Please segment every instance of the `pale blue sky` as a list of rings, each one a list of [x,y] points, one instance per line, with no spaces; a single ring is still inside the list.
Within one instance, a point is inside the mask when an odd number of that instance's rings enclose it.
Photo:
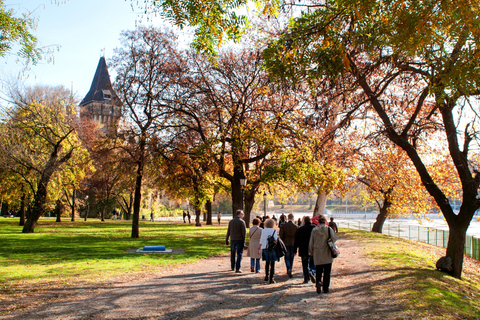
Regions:
[[[138,24],[162,26],[161,19],[151,16],[147,21],[147,17],[141,15],[138,9],[134,13],[130,0],[59,0],[60,4],[51,3],[55,0],[6,0],[4,5],[20,13],[33,12],[34,16],[38,18],[38,25],[34,34],[38,37],[39,47],[46,46],[59,45],[60,49],[53,54],[53,62],[42,61],[28,71],[27,76],[22,77],[27,85],[39,84],[48,85],[63,85],[69,89],[73,86],[73,92],[80,101],[88,92],[100,57],[104,48],[107,61],[112,57],[114,48],[120,46],[119,36],[122,30],[133,30]],[[16,64],[16,57],[11,56],[4,58],[0,58],[1,80],[16,78],[23,67],[21,64]],[[114,81],[114,71],[109,69],[112,82]]]

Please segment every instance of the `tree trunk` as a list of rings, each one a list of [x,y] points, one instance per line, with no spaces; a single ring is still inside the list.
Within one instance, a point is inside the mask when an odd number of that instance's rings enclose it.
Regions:
[[[72,193],[72,200],[71,217],[71,221],[75,221],[75,209],[76,193],[76,189],[74,189]]]
[[[142,135],[140,142],[139,150],[140,154],[139,155],[139,159],[137,163],[137,169],[135,189],[134,193],[133,214],[132,230],[131,237],[134,238],[139,238],[139,222],[141,202],[141,190],[143,174],[144,162],[145,157],[146,139],[145,134]]]
[[[200,223],[201,210],[195,210],[195,216],[196,214],[195,219],[195,226],[200,227],[202,226],[201,221]]]
[[[63,206],[60,200],[57,200],[55,209],[56,217],[56,222],[61,222],[61,216],[63,212]]]
[[[245,208],[244,213],[245,215],[244,220],[246,224],[246,227],[249,228],[250,226],[250,222],[252,221],[251,216],[251,212],[253,207],[255,203],[255,190],[249,190],[249,191],[245,196]]]
[[[9,203],[7,202],[2,202],[1,214],[4,216],[8,214],[9,210]]]
[[[205,204],[207,215],[207,219],[206,224],[208,225],[212,225],[212,202],[209,200],[207,200],[206,205]]]
[[[132,229],[131,238],[139,238],[139,219],[140,215],[141,195],[142,173],[142,167],[143,167],[140,163],[138,166],[134,197],[133,210],[133,214]]]
[[[452,259],[452,268],[453,266],[452,276],[461,279],[464,257],[464,253],[466,234],[466,229],[462,226],[458,226],[454,225],[449,227],[449,235],[447,248],[446,255]]]
[[[323,190],[322,190],[318,192],[317,198],[315,206],[313,213],[313,216],[317,216],[325,213],[326,204],[327,196],[325,191]]]
[[[245,187],[242,187],[240,183],[240,179],[245,176],[244,174],[243,167],[238,163],[234,168],[233,176],[225,174],[222,176],[229,179],[231,186],[232,208],[232,218],[236,218],[236,210],[244,210],[244,191]]]
[[[24,193],[21,198],[21,205],[19,214],[20,216],[19,226],[24,226],[25,224],[25,200],[26,196]]]
[[[44,178],[39,181],[37,191],[35,195],[35,200],[32,209],[28,213],[27,217],[22,233],[33,233],[38,220],[44,213],[44,209],[47,193],[47,185],[49,178],[47,179]]]
[[[391,205],[391,203],[389,202],[384,202],[384,206],[379,206],[379,213],[376,218],[376,220],[372,227],[372,232],[382,233],[384,223],[388,215],[388,209]]]

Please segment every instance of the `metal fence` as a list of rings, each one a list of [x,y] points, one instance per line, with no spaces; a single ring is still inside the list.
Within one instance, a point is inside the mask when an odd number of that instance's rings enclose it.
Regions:
[[[436,229],[423,226],[406,225],[396,224],[385,224],[381,233],[406,239],[418,241],[446,248],[448,243],[449,231]],[[467,235],[466,238],[464,253],[473,258],[480,261],[480,239],[472,236]],[[341,225],[343,227],[354,229],[369,231],[372,230],[373,222],[366,222],[342,220]]]

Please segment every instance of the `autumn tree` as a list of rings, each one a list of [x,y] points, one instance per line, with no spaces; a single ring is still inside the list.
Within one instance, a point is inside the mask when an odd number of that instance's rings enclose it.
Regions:
[[[379,210],[376,220],[372,227],[372,231],[381,233],[386,218],[393,218],[415,214],[420,217],[432,208],[432,200],[426,192],[416,171],[405,152],[396,146],[391,146],[379,144],[373,149],[364,150],[358,157],[358,161],[359,171],[356,180],[365,185],[369,200],[375,202]]]
[[[12,91],[12,107],[5,111],[8,116],[2,126],[0,148],[4,159],[3,166],[14,173],[30,190],[33,195],[33,204],[27,215],[26,223],[23,229],[23,233],[32,233],[39,218],[44,214],[49,195],[54,199],[58,198],[51,194],[55,185],[51,186],[53,180],[65,170],[69,165],[73,165],[72,159],[87,159],[88,153],[81,146],[74,129],[74,125],[76,118],[75,105],[68,90],[61,87],[54,88],[37,87],[23,91],[17,90]]]
[[[478,61],[479,29],[478,16],[479,4],[475,1],[408,1],[373,1],[353,0],[349,1],[326,1],[322,3],[309,3],[311,9],[299,16],[279,40],[274,42],[266,52],[269,70],[277,75],[299,79],[320,79],[326,82],[344,81],[343,93],[360,92],[366,97],[366,104],[357,104],[370,116],[373,112],[385,135],[394,143],[404,150],[414,165],[424,185],[443,213],[450,230],[446,255],[453,259],[453,276],[461,278],[466,231],[475,212],[480,206],[480,201],[477,196],[480,179],[478,168],[472,161],[473,157],[472,144],[477,142],[476,123],[478,118],[471,102],[478,94]],[[447,142],[449,153],[462,186],[463,200],[459,213],[455,214],[448,198],[433,178],[418,150],[418,143],[434,130],[440,130],[443,134],[442,139]],[[348,103],[356,102],[345,98]]]
[[[141,200],[141,191],[145,165],[149,160],[152,149],[148,147],[155,137],[161,135],[158,130],[161,129],[167,113],[165,109],[168,104],[175,86],[177,75],[180,71],[181,57],[176,48],[176,36],[171,32],[152,28],[140,27],[135,30],[122,33],[122,47],[116,49],[111,63],[117,74],[114,85],[117,93],[124,105],[124,116],[127,120],[124,127],[120,130],[119,136],[123,142],[117,145],[129,154],[135,165],[135,172],[136,176],[133,209],[132,238],[139,238],[139,219]]]
[[[174,121],[179,131],[195,135],[198,150],[202,150],[202,156],[215,162],[219,176],[229,181],[232,199],[232,213],[244,207],[242,193],[245,197],[246,222],[249,220],[249,214],[254,202],[254,197],[262,181],[267,177],[265,168],[274,163],[278,164],[279,158],[273,151],[288,147],[289,143],[298,130],[296,123],[298,115],[297,104],[292,95],[275,87],[269,80],[262,68],[261,58],[257,52],[245,50],[239,52],[231,51],[223,52],[214,64],[205,57],[193,54],[189,60],[190,72],[182,83],[185,95],[176,102],[174,110],[175,114]],[[245,176],[248,180],[248,184],[243,190],[239,180]]]

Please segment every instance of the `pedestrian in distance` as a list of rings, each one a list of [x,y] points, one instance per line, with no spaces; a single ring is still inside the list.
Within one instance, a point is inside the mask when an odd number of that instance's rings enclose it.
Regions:
[[[338,234],[338,227],[336,223],[334,222],[334,218],[332,217],[331,216],[330,221],[328,225],[329,225],[332,229],[334,232]]]
[[[189,224],[191,223],[191,215],[189,211],[187,209],[187,216]]]
[[[184,209],[183,212],[183,222],[186,223],[186,219],[187,215]]]
[[[315,278],[316,268],[313,260],[313,256],[309,256],[309,243],[312,231],[316,226],[311,222],[311,218],[308,216],[303,217],[303,225],[298,228],[295,238],[295,248],[298,248],[298,254],[301,258],[304,281],[303,283],[307,283],[311,280],[315,285]]]
[[[265,276],[264,281],[268,281],[270,283],[275,283],[274,277],[275,271],[275,261],[279,261],[278,257],[277,257],[275,249],[269,251],[268,239],[270,236],[273,237],[273,240],[277,241],[278,235],[275,229],[274,230],[275,222],[273,219],[267,219],[264,223],[265,227],[262,232],[258,249],[258,252],[261,253],[263,261],[266,261],[265,268]]]
[[[320,215],[318,219],[319,225],[313,229],[311,235],[309,243],[309,254],[313,257],[316,268],[316,292],[321,294],[323,286],[323,293],[328,293],[330,284],[331,274],[333,259],[330,248],[327,241],[330,237],[334,243],[338,238],[331,228],[325,224],[327,221],[325,215]]]
[[[217,216],[218,224],[219,226],[221,222],[221,220],[222,214],[220,213],[222,212],[218,212]]]
[[[287,250],[285,257],[285,264],[289,278],[292,278],[292,272],[294,257],[296,253],[295,242],[295,238],[298,227],[294,222],[294,216],[291,212],[288,215],[288,221],[280,227],[280,237],[283,241]]]
[[[228,245],[230,244],[231,254],[230,260],[231,262],[231,271],[235,270],[236,273],[242,273],[241,266],[241,261],[242,259],[246,236],[246,225],[244,219],[243,221],[244,214],[243,210],[237,210],[235,218],[234,218],[229,221],[225,243]]]
[[[261,253],[258,252],[258,249],[262,232],[262,228],[259,227],[260,219],[254,218],[252,222],[252,227],[250,227],[249,232],[250,243],[248,244],[247,254],[250,258],[250,267],[251,272],[260,273],[260,265]]]

